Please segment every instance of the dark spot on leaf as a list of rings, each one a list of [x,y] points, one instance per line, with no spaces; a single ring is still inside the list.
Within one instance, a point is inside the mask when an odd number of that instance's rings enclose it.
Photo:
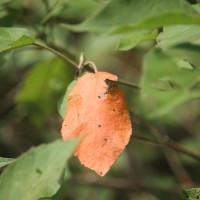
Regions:
[[[36,172],[39,174],[42,174],[42,171],[40,169],[36,168]]]
[[[99,123],[98,127],[101,128],[101,125]]]
[[[102,96],[98,96],[99,100],[101,97]]]
[[[107,142],[108,141],[107,138],[104,138],[104,141]]]
[[[73,98],[73,96],[68,96],[68,101],[72,100]]]
[[[114,112],[117,110],[113,109]]]
[[[100,172],[100,176],[101,175],[104,173]]]
[[[66,124],[63,125],[66,126]]]
[[[112,83],[112,81],[108,79],[105,80],[105,81],[108,86]]]

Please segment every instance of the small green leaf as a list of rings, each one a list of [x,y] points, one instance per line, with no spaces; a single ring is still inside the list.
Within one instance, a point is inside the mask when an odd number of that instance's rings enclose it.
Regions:
[[[180,67],[177,61],[179,57],[178,54],[169,51],[167,53],[159,50],[155,49],[145,56],[144,65],[144,74],[142,78],[142,85],[143,91],[141,94],[141,103],[140,107],[141,111],[146,113],[144,114],[150,118],[157,118],[161,116],[174,112],[175,108],[183,105],[187,102],[200,97],[200,91],[192,88],[199,82],[200,76],[200,70],[197,66],[192,70],[187,67]],[[170,52],[170,55],[168,54]]]
[[[186,61],[188,60],[180,59],[177,63],[180,68],[191,69],[192,71],[193,67],[190,62]]]
[[[182,191],[181,196],[182,200],[196,200],[200,199],[200,188],[191,188],[193,189],[184,190]]]
[[[58,110],[62,118],[64,119],[66,114],[68,102],[68,96],[72,89],[73,89],[77,82],[77,80],[73,80],[68,86],[64,96],[61,102]]]
[[[0,28],[0,52],[13,49],[20,47],[26,46],[32,44],[34,42],[35,38],[29,33],[27,29],[21,28]]]
[[[81,0],[81,2],[80,4],[80,0],[74,0],[72,1],[67,1],[68,5],[67,10],[63,10],[63,12],[59,13],[59,16],[66,20],[66,19],[76,21],[82,21],[82,20],[87,18],[88,17],[97,10],[99,9],[99,7],[103,6],[106,1],[102,0],[104,1],[98,0],[99,1],[89,0]]]
[[[57,112],[56,106],[58,100],[64,91],[66,87],[72,78],[73,71],[71,67],[66,65],[61,59],[51,59],[40,63],[34,67],[32,71],[28,74],[21,92],[20,93],[17,98],[18,104],[22,106],[27,112],[29,117],[38,125],[42,124],[45,119],[50,115]]]
[[[42,198],[48,198],[52,196],[57,192],[60,187],[63,173],[67,162],[74,150],[77,141],[56,141],[54,143],[38,146],[40,147],[33,148],[24,154],[20,157],[7,168],[3,173],[0,178],[0,189],[1,199],[12,200],[34,200]],[[66,171],[65,177],[69,178],[70,174],[69,171]]]
[[[115,33],[121,33],[139,29],[151,29],[159,27],[166,25],[179,24],[200,24],[200,16],[198,12],[194,9],[193,9],[191,5],[185,1],[181,0],[170,0],[166,1],[154,0],[149,1],[149,0],[112,0],[106,4],[102,10],[102,8],[91,17],[87,20],[81,24],[75,25],[64,25],[68,28],[70,28],[75,31],[94,31],[104,33],[110,32]]]
[[[121,39],[120,40],[116,48],[116,50],[122,51],[126,51],[131,49],[135,47],[136,46],[141,43],[155,40],[158,34],[158,31],[156,30],[152,31],[136,31],[131,34],[128,34],[130,35],[124,37]]]
[[[17,40],[11,43],[9,49],[12,49],[21,47],[26,46],[32,44],[35,40],[35,38],[24,35]]]
[[[15,159],[11,158],[6,158],[0,157],[0,167],[6,166],[7,165],[13,162]]]
[[[196,44],[200,44],[200,26],[196,25],[176,25],[178,26],[174,26],[164,27],[163,31],[157,38],[158,46],[162,48],[165,48],[183,43],[189,43]]]
[[[168,48],[164,50],[165,53],[172,58],[175,58],[175,61],[178,62],[180,61],[178,60],[184,60],[188,62],[192,65],[193,69],[197,68],[200,69],[200,56],[199,58],[200,45],[185,44],[182,44]]]

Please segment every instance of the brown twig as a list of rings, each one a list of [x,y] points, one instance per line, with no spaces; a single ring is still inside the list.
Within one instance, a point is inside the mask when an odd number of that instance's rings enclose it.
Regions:
[[[137,84],[131,83],[131,82],[119,79],[117,82],[119,84],[127,86],[135,89],[141,91],[142,90],[141,87],[140,88]]]
[[[48,46],[38,42],[33,42],[33,45],[37,46],[41,48],[46,49],[51,52],[55,54],[64,60],[68,62],[77,70],[78,68],[78,64],[76,63],[68,57],[56,50]]]
[[[143,137],[144,136],[133,135],[134,138],[143,141],[147,142],[151,144],[168,147],[170,147],[170,149],[162,149],[162,150],[167,161],[171,169],[181,184],[182,189],[183,188],[188,187],[192,187],[195,185],[194,184],[190,176],[187,172],[178,158],[176,154],[176,152],[179,152],[195,159],[199,161],[200,161],[200,155],[189,150],[183,147],[177,143],[175,142],[167,136],[161,133],[154,127],[150,124],[141,119],[137,116],[136,118],[144,124],[151,133],[159,139],[159,141]],[[172,151],[172,149],[174,150],[176,151]],[[135,116],[137,115],[132,115]]]
[[[97,68],[95,64],[96,63],[94,63],[90,61],[87,61],[83,63],[83,67],[86,66],[92,66],[93,69],[96,75],[98,72]]]
[[[177,156],[177,152],[173,151],[174,150],[167,148],[169,149],[162,149],[165,157],[167,161],[169,166],[175,175],[177,179],[181,184],[181,186],[184,190],[184,188],[193,187],[194,185],[194,184],[190,176],[180,161],[180,160]]]
[[[170,149],[163,149],[164,154],[169,165],[172,170],[176,176],[178,180],[182,183],[182,186],[183,188],[188,187],[193,187],[194,185],[193,181],[192,180],[189,175],[180,162],[175,153],[175,152]],[[133,136],[134,138],[144,142],[156,145],[169,147],[168,144],[161,142],[163,141],[158,141],[141,136],[140,136],[133,134]],[[183,153],[182,151],[181,153]]]
[[[136,182],[126,179],[122,178],[99,178],[90,174],[91,175],[77,176],[76,176],[71,179],[71,183],[74,184],[86,184],[90,185],[94,187],[102,187],[111,188],[119,190],[124,190],[134,192],[134,191],[143,190],[151,191],[155,192],[160,191],[167,193],[169,193],[178,194],[181,190],[181,188],[179,187],[165,188],[155,186],[152,184],[146,184],[139,182],[140,183]]]
[[[152,139],[142,136],[134,134],[132,134],[132,136],[133,138],[141,141],[147,143],[154,145],[162,146],[164,146],[162,147],[167,146],[162,143],[156,140]]]
[[[44,44],[37,42],[33,42],[33,46],[34,45],[47,50],[55,54],[64,60],[70,63],[74,68],[74,69],[79,71],[80,69],[80,65],[75,62],[71,59],[65,55],[54,49]],[[141,88],[136,84],[123,80],[119,80],[114,82],[122,85],[123,85],[139,90],[141,90]],[[88,71],[93,71],[90,67],[88,67],[89,65],[94,64],[94,63],[90,61],[85,61],[87,62],[83,62],[83,65],[87,67],[83,67]],[[96,70],[94,69],[95,72]]]
[[[198,154],[190,150],[185,148],[171,139],[169,136],[161,134],[158,130],[149,124],[145,122],[143,122],[149,130],[152,133],[159,139],[161,143],[179,152],[188,156],[197,160],[198,161],[200,161],[200,154]]]
[[[158,140],[151,139],[143,136],[138,136],[140,135],[133,134],[132,136],[136,139],[141,140],[139,141],[143,141],[150,144],[161,146],[169,147],[173,149],[178,152],[190,157],[198,161],[200,161],[200,155],[194,152],[183,147],[177,143],[175,142],[167,136],[164,136],[164,138],[158,141]]]
[[[175,142],[167,136],[158,131],[157,129],[150,124],[146,122],[142,121],[143,123],[147,128],[155,137],[159,139],[161,143],[171,147],[171,149],[162,149],[163,152],[167,162],[168,162],[169,166],[181,184],[181,185],[183,188],[188,186],[192,187],[194,184],[190,176],[187,172],[182,164],[178,158],[176,154],[177,150],[178,151],[187,155],[193,155],[195,154],[194,153],[187,149],[186,149],[177,143]],[[200,155],[194,155],[196,156],[200,159]],[[172,149],[176,150],[176,152],[172,151]]]

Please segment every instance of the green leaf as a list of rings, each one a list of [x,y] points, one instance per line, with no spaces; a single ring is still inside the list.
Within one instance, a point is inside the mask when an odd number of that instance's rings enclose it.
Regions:
[[[122,51],[126,51],[131,49],[135,47],[136,46],[141,43],[155,40],[158,34],[157,30],[153,30],[155,31],[136,31],[131,34],[129,34],[129,35],[122,38],[120,40],[116,48],[116,50]]]
[[[158,46],[162,48],[166,48],[171,46],[183,43],[185,43],[200,44],[200,26],[196,25],[178,25],[176,26],[164,27],[163,32],[157,37]]]
[[[64,119],[66,114],[68,102],[68,96],[72,89],[73,89],[77,82],[77,80],[73,80],[68,86],[64,96],[59,106],[58,110],[62,118]]]
[[[85,0],[81,0],[81,2],[80,4],[80,0],[74,0],[72,1],[68,1],[68,5],[67,10],[63,11],[65,12],[60,13],[60,17],[61,17],[66,20],[66,19],[75,21],[79,21],[87,18],[88,17],[102,6],[104,5],[104,0],[103,1]]]
[[[192,71],[193,67],[190,62],[186,61],[188,60],[180,59],[177,63],[180,68],[191,69]]]
[[[0,2],[0,6],[9,2],[11,2],[11,0],[1,0]]]
[[[115,33],[124,32],[130,31],[138,29],[151,29],[166,25],[179,24],[200,24],[200,16],[198,12],[194,9],[193,9],[191,5],[185,1],[181,0],[170,0],[166,1],[154,0],[149,1],[149,0],[113,0],[108,2],[104,8],[99,11],[87,20],[81,24],[77,25],[64,25],[68,28],[70,28],[76,31],[94,31],[104,33],[111,32]]]
[[[34,42],[35,38],[29,33],[27,29],[21,28],[0,28],[0,52],[13,49],[20,47],[26,46],[32,44]]]
[[[57,112],[56,108],[57,102],[61,95],[63,94],[66,87],[71,80],[73,72],[71,67],[66,65],[61,59],[52,59],[47,61],[40,63],[34,67],[32,71],[28,74],[21,92],[17,97],[17,101],[27,112],[29,117],[38,125],[42,124],[45,119],[50,115]]]
[[[60,187],[63,174],[67,161],[72,154],[76,144],[76,141],[57,141],[50,144],[46,144],[35,148],[33,148],[26,153],[19,157],[17,161],[13,162],[3,173],[0,178],[0,193],[2,199],[11,200],[34,200],[43,198],[47,198],[53,196],[57,192]],[[65,177],[69,178],[70,174],[69,171],[66,171]]]
[[[193,189],[184,190],[182,191],[181,196],[182,200],[196,200],[200,199],[200,188],[191,188]]]
[[[145,56],[144,65],[144,74],[142,78],[142,85],[143,91],[141,94],[141,103],[140,107],[141,111],[146,113],[144,114],[150,118],[157,118],[164,115],[174,112],[175,108],[183,105],[187,102],[200,97],[200,91],[192,88],[199,82],[200,76],[200,70],[198,67],[190,69],[179,67],[178,62],[180,58],[176,53],[168,55],[169,52],[165,52],[155,49]]]
[[[53,17],[58,15],[58,14],[66,9],[68,5],[68,1],[64,0],[59,0],[55,2],[54,5],[53,4],[50,10],[50,12],[48,12],[44,18],[43,17],[42,23],[45,23]]]
[[[6,158],[0,157],[0,168],[9,164],[13,162],[15,159],[11,158]]]
[[[193,69],[197,68],[200,69],[200,59],[199,57],[200,45],[185,44],[182,44],[166,49],[165,52],[167,54],[171,57],[174,58],[175,61],[183,60],[188,62],[193,68]]]

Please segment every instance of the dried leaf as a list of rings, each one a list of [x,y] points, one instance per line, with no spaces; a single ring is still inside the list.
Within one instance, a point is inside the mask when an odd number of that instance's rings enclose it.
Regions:
[[[97,72],[96,74],[92,73],[89,73],[82,76],[68,96],[68,107],[65,119],[62,126],[62,135],[63,139],[70,139],[82,136],[82,139],[75,151],[74,155],[78,156],[81,163],[90,169],[95,170],[97,174],[104,176],[120,155],[129,141],[132,130],[127,104],[123,92],[116,86],[112,84],[108,84],[105,82],[107,79],[115,81],[118,79],[115,75],[105,72]]]

